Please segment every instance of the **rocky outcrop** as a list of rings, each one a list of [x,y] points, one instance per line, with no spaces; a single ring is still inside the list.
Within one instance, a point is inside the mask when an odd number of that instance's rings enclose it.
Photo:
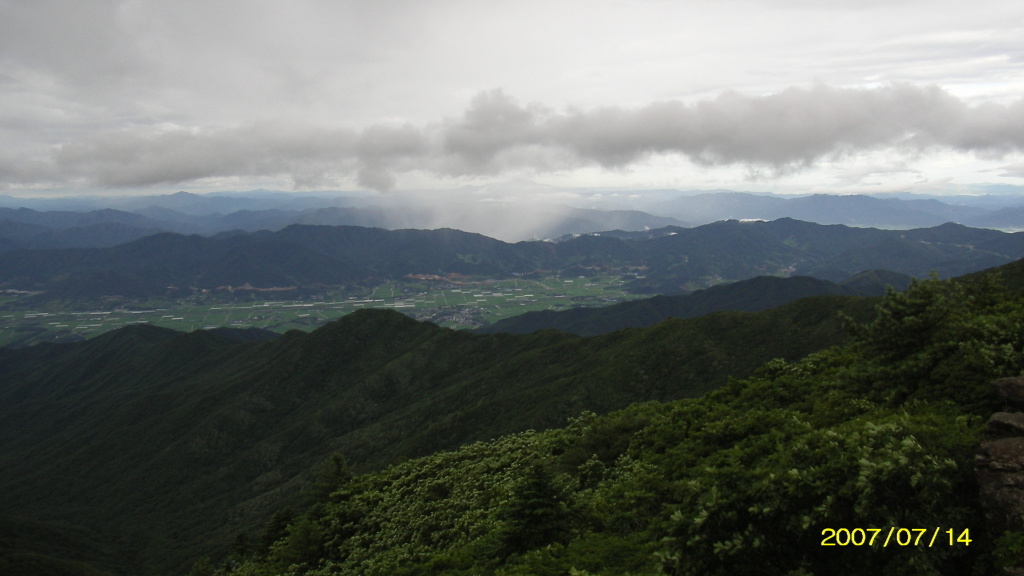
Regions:
[[[997,391],[1007,404],[1017,411],[1024,410],[1024,377],[1015,377],[1013,378],[1005,378],[994,381],[993,385]]]
[[[984,437],[976,463],[976,468],[981,502],[992,534],[1000,534],[1007,530],[1024,531],[1024,377],[998,379],[993,384],[1005,403],[1004,411],[992,415],[986,426]],[[1016,567],[1005,568],[1003,574],[1010,576],[1024,576],[1024,559],[1020,559]]]

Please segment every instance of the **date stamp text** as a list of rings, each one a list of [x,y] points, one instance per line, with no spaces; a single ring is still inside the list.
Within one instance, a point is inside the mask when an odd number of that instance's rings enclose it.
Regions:
[[[927,547],[940,546],[969,546],[971,542],[969,529],[944,529],[940,527],[930,528],[903,528],[894,526],[887,528],[824,528],[821,533],[822,537],[821,546],[879,546],[883,547],[896,546],[923,546]]]

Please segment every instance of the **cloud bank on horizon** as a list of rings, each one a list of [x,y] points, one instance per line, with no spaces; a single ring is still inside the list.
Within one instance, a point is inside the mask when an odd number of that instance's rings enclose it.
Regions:
[[[59,144],[46,161],[23,164],[25,172],[5,171],[21,182],[43,181],[52,176],[109,188],[134,188],[232,176],[262,177],[289,174],[299,188],[330,184],[331,175],[355,174],[359,185],[383,191],[395,186],[396,174],[419,170],[446,177],[497,175],[521,169],[549,172],[594,165],[609,169],[625,168],[654,154],[677,154],[699,165],[737,165],[782,174],[810,167],[822,158],[849,155],[870,149],[897,148],[917,154],[940,148],[997,157],[1024,150],[1024,99],[1010,104],[968,105],[939,88],[895,85],[867,90],[820,87],[788,89],[775,95],[752,97],[731,93],[692,104],[675,101],[658,102],[637,108],[603,107],[590,110],[553,110],[537,104],[523,105],[498,90],[477,94],[461,117],[423,126],[378,124],[359,130],[272,124],[253,124],[216,130],[164,130],[153,132],[101,132],[76,142]]]
[[[762,2],[735,0],[689,4],[656,2],[526,3],[411,2],[175,3],[102,1],[94,3],[0,0],[0,190],[155,190],[169,186],[240,187],[277,182],[304,189],[354,186],[382,191],[417,184],[447,185],[525,174],[585,185],[635,180],[637,185],[735,185],[757,177],[777,185],[832,187],[994,182],[1024,184],[1024,23],[1024,7],[1017,2],[982,0],[973,4],[906,1]]]

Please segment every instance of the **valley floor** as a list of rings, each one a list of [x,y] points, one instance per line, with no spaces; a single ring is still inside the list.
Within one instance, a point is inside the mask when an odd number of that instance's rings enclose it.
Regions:
[[[580,306],[603,306],[645,296],[623,292],[624,279],[619,275],[584,277],[509,278],[505,279],[419,277],[384,283],[370,290],[334,288],[314,290],[291,288],[257,290],[245,287],[203,292],[179,299],[122,302],[112,301],[106,306],[85,306],[77,303],[55,304],[29,309],[31,293],[8,293],[0,296],[0,346],[22,346],[41,341],[65,342],[86,339],[131,324],[143,323],[185,331],[216,328],[257,328],[282,333],[292,329],[309,330],[361,308],[385,308],[397,310],[417,319],[456,329],[475,328],[530,311],[559,310]]]

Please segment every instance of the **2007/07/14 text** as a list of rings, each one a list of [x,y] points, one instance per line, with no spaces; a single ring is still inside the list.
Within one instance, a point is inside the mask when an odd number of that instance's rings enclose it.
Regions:
[[[968,546],[971,542],[968,528],[958,531],[952,528],[944,530],[940,527],[931,528],[904,528],[890,527],[887,531],[881,528],[824,528],[821,533],[822,537],[821,546],[874,546],[879,544],[883,547],[894,546],[924,546],[947,545],[951,546],[960,545]],[[880,537],[884,534],[884,540]]]

